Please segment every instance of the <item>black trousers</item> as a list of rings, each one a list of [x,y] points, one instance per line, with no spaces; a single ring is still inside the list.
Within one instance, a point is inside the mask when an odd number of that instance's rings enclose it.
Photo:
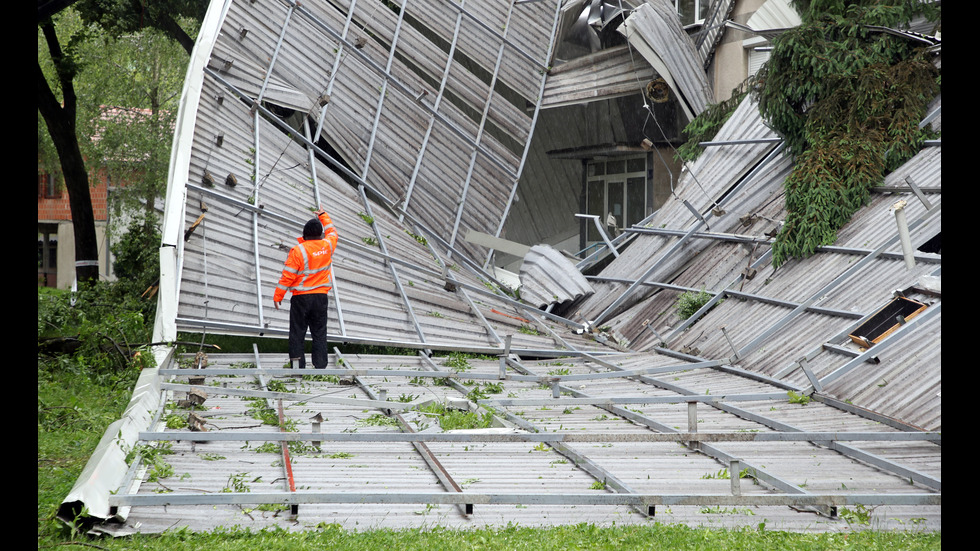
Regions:
[[[304,348],[306,335],[308,329],[312,337],[312,358],[313,366],[320,369],[325,368],[328,362],[327,328],[328,314],[328,294],[322,293],[291,295],[290,305],[289,359],[299,359],[299,368],[306,368]]]

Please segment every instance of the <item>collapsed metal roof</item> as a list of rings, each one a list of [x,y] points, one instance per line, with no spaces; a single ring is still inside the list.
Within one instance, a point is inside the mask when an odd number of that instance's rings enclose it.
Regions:
[[[665,1],[655,1],[640,5],[624,23],[622,31],[632,47],[636,49],[679,95],[679,104],[690,120],[699,114],[711,101],[713,95],[706,75],[701,68],[702,62],[690,38],[677,23],[676,13],[673,6]]]
[[[481,269],[485,250],[461,240],[464,229],[496,234],[509,206],[534,117],[505,95],[539,98],[556,16],[556,4],[461,6],[423,1],[395,9],[382,3],[357,3],[347,12],[334,5],[303,6],[289,2],[256,4],[227,2],[220,23],[228,31],[217,34],[204,67],[193,124],[178,139],[187,161],[182,221],[176,208],[168,212],[168,242],[178,250],[180,277],[176,323],[182,329],[282,336],[288,324],[286,312],[271,310],[271,291],[281,270],[282,258],[313,206],[323,203],[340,229],[341,244],[333,262],[336,284],[328,329],[332,339],[419,347],[467,345],[474,352],[502,346],[502,335],[513,334],[516,348],[554,350],[562,344],[548,335],[553,322],[493,290],[493,278]],[[200,220],[191,234],[178,232]],[[231,174],[241,184],[227,185]]]
[[[735,527],[765,519],[769,529],[838,530],[844,522],[829,515],[827,495],[875,504],[881,528],[898,528],[911,517],[928,528],[940,528],[938,497],[939,466],[934,462],[939,434],[907,432],[817,401],[804,406],[787,402],[783,384],[740,376],[659,355],[643,354],[618,357],[615,365],[588,359],[532,361],[511,360],[501,393],[488,384],[498,376],[498,362],[471,360],[465,369],[448,369],[446,360],[415,356],[358,356],[337,351],[330,357],[336,368],[316,374],[277,369],[281,357],[264,355],[220,355],[204,369],[167,369],[160,374],[177,379],[161,386],[181,397],[194,388],[206,392],[207,400],[197,411],[207,432],[149,427],[140,438],[160,443],[175,474],[167,479],[150,477],[133,466],[125,478],[124,491],[108,498],[126,523],[103,527],[109,532],[158,531],[184,526],[199,530],[231,525],[302,530],[333,522],[352,529],[520,524],[681,522]],[[449,432],[438,427],[438,417],[412,410],[417,405],[446,402],[494,407],[493,428]],[[263,424],[249,412],[257,407],[282,414],[290,431]],[[220,386],[188,386],[188,374],[220,381]]]
[[[744,101],[700,159],[686,168],[670,201],[622,240],[630,245],[589,283],[594,290],[559,317],[504,293],[484,267],[490,251],[461,239],[470,230],[497,235],[509,211],[542,103],[547,101],[554,44],[583,3],[550,1],[501,3],[438,1],[304,3],[223,1],[212,4],[191,62],[174,144],[161,258],[161,294],[155,331],[157,341],[175,341],[177,331],[284,336],[288,315],[269,306],[286,252],[315,205],[325,204],[340,233],[329,324],[332,369],[323,372],[283,370],[284,358],[266,354],[178,357],[173,348],[157,349],[158,369],[144,371],[125,417],[112,426],[62,508],[66,516],[85,508],[116,533],[237,525],[302,529],[333,521],[350,528],[649,521],[738,526],[754,515],[775,529],[838,530],[842,507],[869,506],[882,529],[920,520],[929,529],[941,529],[941,297],[932,280],[942,275],[939,254],[918,252],[910,269],[905,262],[891,206],[903,198],[916,247],[941,231],[941,147],[929,147],[896,172],[843,230],[837,245],[774,271],[769,261],[770,233],[783,217],[782,182],[792,166],[751,100]],[[847,333],[893,298],[895,290],[928,306],[866,351],[848,341]],[[544,255],[530,263],[538,281],[556,277],[552,298],[568,300],[586,295],[580,274],[548,274],[570,267]],[[438,415],[418,410],[430,402],[481,415],[493,428],[461,433],[438,428]],[[657,70],[689,90],[698,90],[699,57],[690,43],[665,50],[695,62]],[[676,32],[677,21],[655,24],[648,13],[666,2],[644,4],[625,20],[643,39]],[[151,460],[125,462],[134,446],[162,447],[179,480],[154,477]],[[715,299],[686,321],[673,312],[680,292],[703,290]],[[385,345],[418,351],[414,356],[357,355],[343,350],[349,344]],[[167,416],[191,417],[204,431],[166,427]],[[625,52],[616,49],[614,81],[624,82]],[[488,360],[432,355],[431,351],[482,353]],[[556,83],[584,92],[585,74]],[[256,409],[273,412],[277,426],[256,419]],[[577,65],[601,67],[598,56]]]

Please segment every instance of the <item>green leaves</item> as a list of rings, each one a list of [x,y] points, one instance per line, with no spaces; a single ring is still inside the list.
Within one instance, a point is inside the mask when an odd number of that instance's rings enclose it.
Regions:
[[[108,374],[117,373],[129,368],[137,369],[148,366],[147,362],[152,363],[152,353],[140,350],[150,339],[152,327],[142,308],[145,302],[138,297],[124,293],[119,285],[99,282],[94,284],[81,286],[76,293],[38,288],[38,345],[39,355],[65,359],[62,368],[83,369],[95,374]]]
[[[686,320],[696,313],[699,309],[710,301],[714,297],[704,290],[697,292],[691,291],[682,293],[679,297],[675,307],[678,313],[678,318]]]
[[[739,88],[732,91],[732,95],[728,100],[715,104],[710,105],[684,128],[684,134],[688,137],[688,141],[677,149],[677,155],[682,160],[688,162],[694,161],[705,150],[698,143],[713,139],[719,130],[729,118],[747,94],[746,88],[748,81]]]
[[[793,391],[787,391],[788,399],[789,403],[795,404],[799,404],[805,406],[811,401],[811,397],[807,395],[803,394],[799,394]]]
[[[472,411],[462,411],[447,408],[444,404],[438,402],[434,402],[426,406],[419,408],[418,411],[433,416],[437,418],[440,426],[443,430],[477,429],[491,427],[493,422],[493,413],[488,411],[483,413]]]
[[[899,166],[917,152],[927,134],[916,126],[923,116],[927,103],[939,92],[939,72],[924,50],[915,50],[908,40],[871,29],[867,25],[894,25],[931,9],[909,0],[865,1],[822,0],[796,3],[804,15],[804,24],[774,40],[773,56],[760,73],[757,91],[761,112],[771,126],[783,136],[790,151],[796,156],[796,167],[785,183],[787,218],[773,248],[775,266],[791,258],[806,258],[819,247],[834,243],[838,231],[870,198],[870,189],[882,181],[886,172]]]

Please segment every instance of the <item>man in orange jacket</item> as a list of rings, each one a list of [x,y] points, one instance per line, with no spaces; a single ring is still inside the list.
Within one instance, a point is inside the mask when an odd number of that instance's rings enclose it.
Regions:
[[[328,362],[327,333],[328,309],[328,294],[333,286],[331,262],[338,240],[338,234],[329,216],[321,206],[313,218],[304,225],[303,237],[298,238],[299,243],[290,250],[274,295],[275,306],[278,310],[287,291],[291,291],[289,345],[290,363],[298,363],[298,368],[305,368],[304,342],[308,328],[312,336],[312,360],[315,368],[325,368]]]

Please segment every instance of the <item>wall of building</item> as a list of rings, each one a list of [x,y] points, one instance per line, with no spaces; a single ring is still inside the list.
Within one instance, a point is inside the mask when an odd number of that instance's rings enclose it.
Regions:
[[[620,98],[541,110],[518,190],[518,201],[512,207],[501,237],[529,245],[545,243],[574,255],[581,248],[578,237],[582,221],[575,217],[575,213],[584,213],[583,198],[584,167],[582,158],[574,158],[574,149],[617,144],[632,146],[641,154],[640,141],[645,137],[658,137],[659,131],[640,109],[643,101],[623,102]],[[680,167],[675,158],[673,149],[662,144],[652,155],[653,181],[652,207],[657,208],[669,196],[672,182],[676,182]],[[669,132],[676,132],[675,125],[664,124]],[[633,108],[624,113],[623,108]]]
[[[727,100],[731,95],[732,90],[742,83],[748,76],[748,52],[743,45],[743,41],[754,36],[744,32],[729,28],[724,34],[716,50],[709,72],[715,96],[713,101],[718,102]],[[735,22],[745,24],[766,0],[742,0],[737,1],[730,17]]]
[[[39,184],[38,204],[39,246],[42,226],[57,225],[56,288],[69,290],[74,282],[75,275],[74,264],[74,232],[68,195],[62,185],[59,193],[51,194],[45,193]],[[109,250],[108,211],[108,187],[104,177],[93,177],[94,184],[90,189],[93,211],[96,221],[96,236],[98,243],[100,280],[114,280],[111,265],[111,254]],[[41,270],[39,265],[38,285],[44,285]]]
[[[54,197],[43,194],[39,185],[38,202],[38,220],[71,220],[71,212],[68,194],[62,183],[58,194]],[[92,178],[93,182],[90,188],[90,192],[95,220],[105,222],[108,218],[108,189],[104,177],[99,176]]]
[[[675,149],[666,146],[662,146],[655,149],[652,155],[653,209],[657,210],[666,202],[678,180],[682,166],[675,154]]]
[[[42,275],[40,266],[38,272],[38,285],[52,284],[60,289],[70,289],[75,281],[74,256],[74,230],[71,221],[38,220],[38,224],[53,224],[57,226],[57,231],[52,234],[57,236],[56,268],[56,275],[53,281],[45,281]],[[98,244],[100,280],[110,281],[115,279],[111,266],[112,258],[109,248],[109,232],[105,221],[96,222],[96,236]],[[39,242],[41,237],[39,232]]]

